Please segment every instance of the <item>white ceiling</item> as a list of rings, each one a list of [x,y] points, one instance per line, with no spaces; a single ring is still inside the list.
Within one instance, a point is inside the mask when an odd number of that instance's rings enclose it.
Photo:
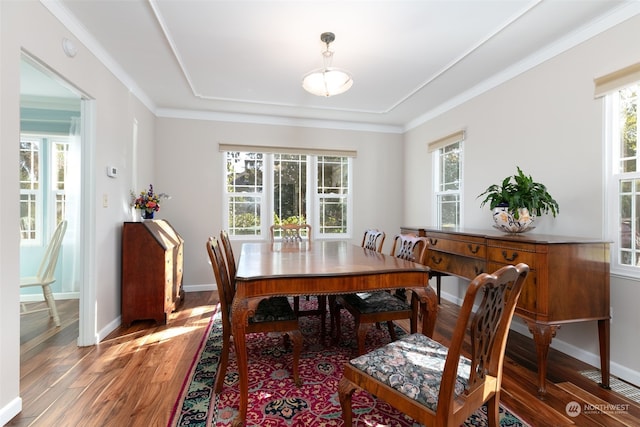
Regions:
[[[158,115],[241,117],[258,121],[312,122],[316,119],[332,122],[405,129],[461,100],[466,99],[576,44],[637,12],[637,2],[618,0],[521,0],[339,1],[149,0],[59,0],[43,3],[86,45],[99,57]],[[347,93],[328,98],[319,97],[306,93],[301,86],[302,75],[322,65],[320,33],[328,31],[335,33],[333,66],[351,71],[355,83]]]

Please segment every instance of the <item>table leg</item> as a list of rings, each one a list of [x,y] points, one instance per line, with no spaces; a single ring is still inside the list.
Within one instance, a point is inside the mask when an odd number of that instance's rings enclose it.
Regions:
[[[601,381],[600,386],[606,389],[610,389],[610,319],[604,319],[598,320],[599,345],[601,366]]]
[[[527,321],[527,323],[529,330],[533,335],[536,348],[538,371],[538,394],[541,399],[546,395],[546,383],[547,363],[548,353],[551,341],[556,334],[557,329],[561,326],[557,325],[553,325],[541,324]]]

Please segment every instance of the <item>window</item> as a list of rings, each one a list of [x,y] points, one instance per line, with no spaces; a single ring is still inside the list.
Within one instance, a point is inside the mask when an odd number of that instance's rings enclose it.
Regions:
[[[607,129],[608,145],[611,151],[612,169],[610,190],[610,206],[615,206],[615,214],[609,218],[611,234],[614,238],[616,250],[613,251],[612,270],[626,271],[635,274],[640,273],[640,167],[638,147],[638,107],[640,91],[640,83],[635,83],[607,95]]]
[[[273,219],[272,223],[295,223],[300,224],[307,223],[308,165],[308,160],[306,155],[294,154],[273,154]]]
[[[317,238],[342,237],[350,237],[351,197],[351,157],[302,154],[246,152],[236,151],[225,151],[226,176],[225,187],[225,208],[227,229],[231,236],[263,238],[268,235],[268,229],[272,223],[310,223]]]
[[[33,138],[21,137],[20,146],[20,213],[22,240],[39,241],[41,227],[36,226],[41,221],[42,215],[40,202],[42,195],[40,183],[41,179],[40,150],[41,139],[37,138]]]
[[[21,135],[20,146],[20,222],[22,242],[28,243],[42,243],[43,233],[50,226],[52,231],[60,221],[65,218],[65,208],[66,204],[65,183],[67,172],[67,162],[69,145],[67,137],[30,135]],[[55,223],[44,225],[45,212],[52,208],[55,212],[55,216],[51,215]]]
[[[56,225],[66,218],[66,200],[67,196],[64,182],[68,182],[68,173],[69,143],[61,140],[52,140],[52,149],[53,153],[52,160],[53,164],[52,171],[53,178],[51,187],[52,199],[55,205],[55,223]]]
[[[347,233],[349,228],[348,226],[349,210],[351,205],[350,200],[350,183],[349,176],[350,162],[348,158],[344,157],[339,157],[319,156],[317,159],[317,194],[316,204],[318,211],[319,224],[317,225],[320,235],[343,235]]]
[[[226,199],[228,223],[228,231],[230,235],[261,235],[261,219],[264,199],[263,188],[263,154],[257,153],[226,152]]]
[[[432,153],[434,162],[434,193],[435,201],[434,206],[435,210],[434,215],[438,226],[449,227],[454,227],[462,225],[461,222],[462,166],[462,160],[464,132],[459,132],[440,139],[429,144],[429,149]]]

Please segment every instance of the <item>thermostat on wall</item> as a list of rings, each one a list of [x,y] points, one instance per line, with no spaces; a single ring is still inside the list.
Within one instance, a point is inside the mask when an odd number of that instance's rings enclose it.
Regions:
[[[117,177],[117,173],[118,173],[117,167],[113,166],[107,166],[107,174],[108,176],[113,178]]]

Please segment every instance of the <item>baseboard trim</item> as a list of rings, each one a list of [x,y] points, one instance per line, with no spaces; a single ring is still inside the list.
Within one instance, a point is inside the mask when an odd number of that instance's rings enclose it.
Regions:
[[[98,343],[102,341],[104,339],[112,332],[120,326],[122,322],[121,320],[121,316],[118,316],[117,318],[112,321],[99,331],[98,330],[97,337],[97,341]]]
[[[0,425],[4,426],[6,424],[22,411],[22,400],[20,397],[16,397],[6,405],[0,409]]]
[[[213,291],[217,290],[217,288],[215,284],[202,284],[198,285],[183,285],[183,288],[184,292],[194,292],[209,291]]]
[[[44,298],[43,294],[41,293],[28,294],[24,294],[20,295],[20,303],[29,302],[43,302]],[[67,292],[65,293],[54,293],[54,299],[57,300],[80,299],[80,292]]]

